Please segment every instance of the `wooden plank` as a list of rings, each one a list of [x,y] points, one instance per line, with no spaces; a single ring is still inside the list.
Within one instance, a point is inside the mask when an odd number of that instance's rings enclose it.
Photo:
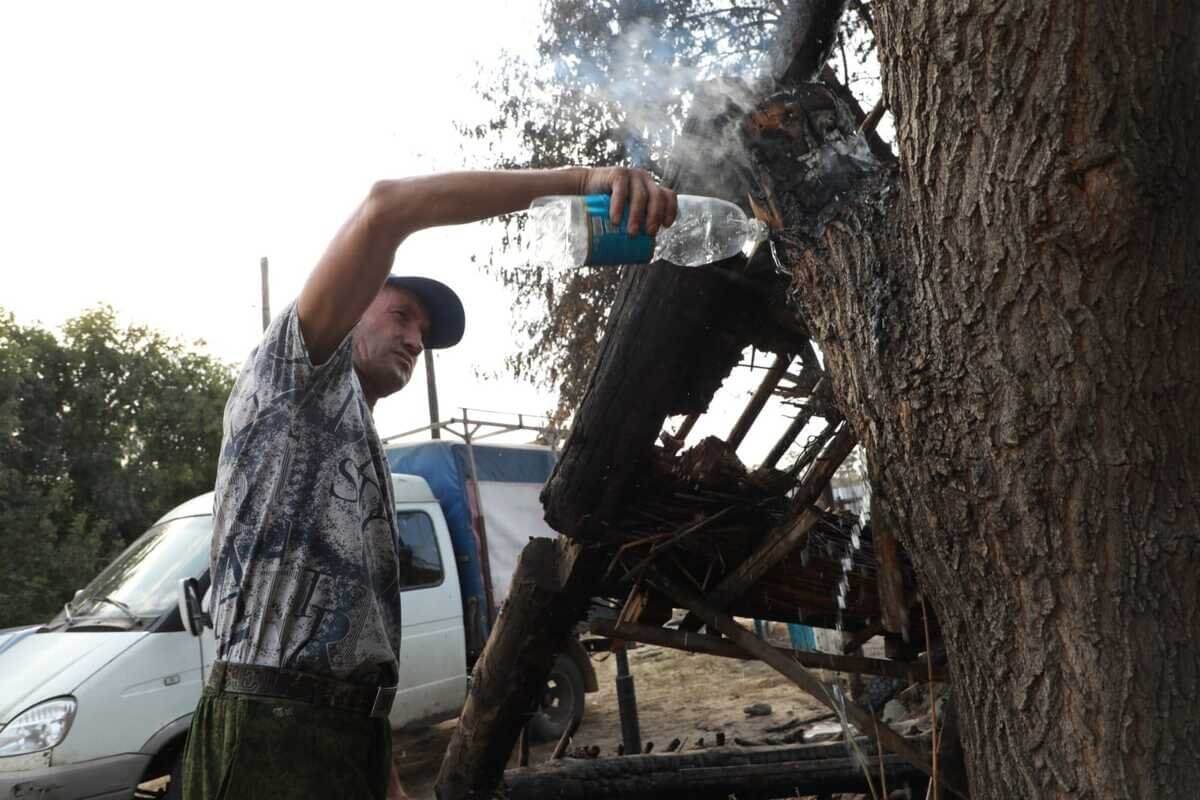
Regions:
[[[716,636],[669,629],[647,625],[615,622],[601,619],[592,621],[589,626],[593,634],[628,641],[633,641],[692,652],[744,660],[756,658],[730,640]],[[825,653],[773,646],[779,652],[808,668],[886,676],[905,680],[911,683],[929,682],[930,674],[926,664]],[[941,669],[934,669],[933,681],[942,681],[946,678]]]
[[[792,355],[779,353],[732,429],[726,440],[727,444],[731,450],[736,451],[781,380],[792,360]]]
[[[771,568],[805,540],[809,532],[822,518],[819,512],[809,508],[804,511],[794,523],[780,534],[771,536],[731,573],[724,578],[714,591],[708,595],[709,603],[718,608],[725,608],[737,597],[741,595],[766,574]]]
[[[875,737],[883,748],[900,756],[927,775],[935,776],[933,765],[928,755],[917,750],[899,734],[875,716],[860,707],[840,693],[828,687],[800,664],[759,639],[736,622],[728,615],[718,611],[697,593],[672,577],[658,571],[651,581],[682,607],[687,608],[699,615],[705,624],[721,633],[742,648],[787,677],[808,694],[841,716],[861,732]],[[945,786],[948,790],[961,795],[957,787]]]

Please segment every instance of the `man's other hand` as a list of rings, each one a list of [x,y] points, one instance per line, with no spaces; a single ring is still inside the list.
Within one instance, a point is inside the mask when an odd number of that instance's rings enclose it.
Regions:
[[[611,194],[610,217],[614,224],[619,223],[627,203],[630,210],[628,231],[632,236],[644,231],[653,236],[663,227],[669,227],[675,220],[677,213],[677,200],[675,192],[659,185],[651,175],[644,170],[619,167],[600,167],[587,169],[582,194]]]

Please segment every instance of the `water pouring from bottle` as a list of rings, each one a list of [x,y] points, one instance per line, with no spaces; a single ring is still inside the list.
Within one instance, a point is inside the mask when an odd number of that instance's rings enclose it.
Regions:
[[[609,215],[610,195],[552,196],[537,198],[530,207],[528,226],[531,238],[531,261],[558,270],[589,266],[640,264],[663,259],[680,266],[699,266],[727,259],[739,253],[749,257],[760,242],[767,239],[767,226],[759,220],[750,218],[735,204],[717,198],[678,194],[678,213],[674,224],[660,230],[656,237],[645,234],[630,236],[627,229],[628,205],[621,223],[613,224]]]

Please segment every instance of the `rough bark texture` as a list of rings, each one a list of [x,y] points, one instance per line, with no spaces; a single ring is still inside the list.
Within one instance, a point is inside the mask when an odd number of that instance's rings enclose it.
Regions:
[[[826,356],[840,405],[869,451],[876,497],[894,516],[946,636],[974,798],[1192,798],[1200,796],[1200,501],[1200,390],[1200,8],[1186,0],[1060,3],[885,0],[874,5],[887,102],[897,117],[899,169],[864,181],[816,236],[798,233],[789,254],[806,320]]]

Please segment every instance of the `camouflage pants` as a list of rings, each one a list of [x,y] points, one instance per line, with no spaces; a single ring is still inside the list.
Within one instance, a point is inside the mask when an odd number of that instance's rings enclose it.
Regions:
[[[273,800],[277,798],[344,798],[385,800],[391,766],[391,731],[387,721],[294,700],[215,692],[206,688],[192,721],[183,767],[183,800]]]

